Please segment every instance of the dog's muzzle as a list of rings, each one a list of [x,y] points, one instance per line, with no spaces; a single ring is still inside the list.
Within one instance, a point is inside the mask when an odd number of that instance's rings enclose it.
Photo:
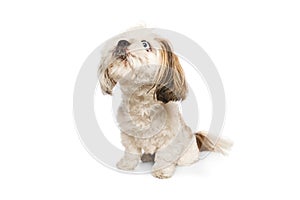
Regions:
[[[126,40],[120,40],[117,45],[114,51],[113,55],[120,58],[125,59],[127,55],[126,51],[127,47],[131,44]]]

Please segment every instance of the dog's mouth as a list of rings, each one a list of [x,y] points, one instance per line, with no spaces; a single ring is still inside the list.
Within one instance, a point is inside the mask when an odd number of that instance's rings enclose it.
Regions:
[[[123,55],[118,56],[117,60],[118,59],[120,59],[122,61],[126,61],[127,59],[127,54]]]

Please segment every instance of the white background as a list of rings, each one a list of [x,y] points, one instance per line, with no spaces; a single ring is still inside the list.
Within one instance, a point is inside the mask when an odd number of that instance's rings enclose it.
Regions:
[[[300,97],[299,93],[300,43],[300,7],[297,1],[195,1],[191,2],[159,1],[110,1],[48,1],[1,1],[0,6],[0,134],[0,199],[168,199],[259,199],[264,198],[299,199],[300,170],[299,155],[299,139]],[[101,165],[92,158],[83,147],[76,132],[72,114],[72,95],[77,74],[86,57],[101,43],[112,36],[143,21],[150,27],[158,27],[177,31],[189,37],[201,45],[214,61],[222,78],[227,98],[227,115],[223,134],[232,139],[235,144],[229,156],[211,155],[196,165],[178,169],[174,177],[167,180],[156,179],[149,175],[134,175],[117,173]]]

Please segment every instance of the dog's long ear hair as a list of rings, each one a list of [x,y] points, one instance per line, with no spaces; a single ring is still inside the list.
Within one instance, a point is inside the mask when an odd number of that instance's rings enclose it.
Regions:
[[[177,101],[184,100],[186,96],[187,90],[187,86],[186,84],[184,72],[180,64],[177,56],[173,52],[170,46],[166,40],[161,39],[157,39],[161,45],[161,51],[160,49],[161,57],[161,65],[158,70],[155,77],[154,86],[155,89],[154,96],[155,99],[164,103],[168,103],[170,101]]]
[[[98,77],[103,94],[112,94],[112,90],[115,85],[116,85],[116,81],[111,78],[109,74],[109,67],[104,65],[104,59],[102,59],[100,65],[98,69]]]

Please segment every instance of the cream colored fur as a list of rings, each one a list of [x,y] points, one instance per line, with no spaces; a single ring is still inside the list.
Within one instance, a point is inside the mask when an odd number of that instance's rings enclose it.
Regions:
[[[175,170],[176,165],[188,165],[196,162],[199,158],[199,150],[196,142],[196,138],[189,127],[185,123],[179,110],[177,103],[172,101],[165,103],[156,99],[155,90],[158,73],[162,74],[162,64],[163,56],[168,54],[162,54],[162,41],[167,42],[147,30],[137,30],[125,33],[110,40],[103,49],[99,72],[99,78],[102,91],[106,94],[111,94],[114,86],[118,83],[122,92],[122,102],[118,110],[117,119],[121,133],[122,144],[125,148],[125,152],[124,156],[117,164],[118,168],[124,170],[133,170],[139,164],[142,153],[155,154],[155,161],[152,174],[156,177],[161,178],[167,178],[172,176]],[[119,40],[126,40],[131,44],[126,47],[126,59],[120,58],[116,53],[117,45]],[[185,76],[180,70],[173,73],[175,77],[170,77],[168,81],[176,78],[176,89],[182,89],[178,87],[185,87],[183,80],[177,80]],[[145,44],[141,41],[147,41],[152,49],[144,48]],[[177,94],[183,94],[182,100],[184,99],[185,91],[181,91]],[[180,74],[181,76],[175,75]]]

